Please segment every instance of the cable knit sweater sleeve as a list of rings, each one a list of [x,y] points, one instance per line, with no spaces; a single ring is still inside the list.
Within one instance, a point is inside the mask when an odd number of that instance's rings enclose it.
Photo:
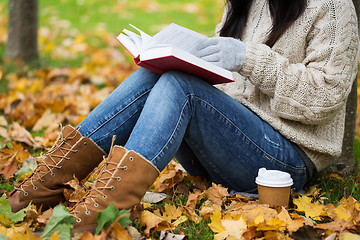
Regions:
[[[326,122],[333,118],[344,105],[356,75],[358,48],[357,20],[354,8],[350,0],[325,0],[317,2],[322,5],[315,8],[316,14],[310,19],[309,29],[299,29],[303,31],[307,31],[304,58],[301,63],[293,63],[287,58],[264,44],[247,42],[246,60],[239,74],[246,77],[265,94],[271,97],[271,107],[280,118],[298,121],[307,124],[317,124]]]

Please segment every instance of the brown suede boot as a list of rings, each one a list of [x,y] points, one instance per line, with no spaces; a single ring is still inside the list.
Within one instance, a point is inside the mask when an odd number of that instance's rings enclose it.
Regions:
[[[72,180],[74,175],[80,180],[84,179],[103,159],[103,155],[107,154],[90,139],[86,137],[82,137],[78,130],[68,125],[63,128],[53,147],[45,154],[44,158],[32,174],[28,177],[18,186],[12,192],[9,199],[13,213],[25,207],[31,202],[39,207],[42,205],[44,210],[55,206],[65,200],[63,193],[65,187],[64,183]]]
[[[105,165],[94,184],[92,189],[89,190],[82,200],[77,203],[70,211],[70,214],[75,217],[76,221],[74,227],[74,232],[83,232],[87,231],[93,233],[95,232],[97,225],[97,214],[113,203],[115,208],[122,209],[129,209],[140,202],[147,190],[160,174],[159,170],[150,162],[140,155],[133,151],[128,151],[124,148],[119,146],[115,146],[111,148],[108,158],[105,161]]]

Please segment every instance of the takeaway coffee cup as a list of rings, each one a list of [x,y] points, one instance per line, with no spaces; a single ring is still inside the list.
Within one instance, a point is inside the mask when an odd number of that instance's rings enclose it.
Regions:
[[[258,186],[259,202],[263,204],[268,204],[271,206],[288,206],[289,202],[290,193],[290,189],[293,184],[293,181],[289,173],[284,172],[277,170],[268,170],[265,168],[259,168],[258,175],[255,182],[256,182]]]

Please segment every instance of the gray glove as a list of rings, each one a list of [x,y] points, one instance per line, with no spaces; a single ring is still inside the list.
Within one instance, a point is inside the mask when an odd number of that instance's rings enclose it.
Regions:
[[[246,44],[243,42],[234,38],[228,37],[213,37],[199,43],[191,52],[194,55],[208,62],[212,63],[217,66],[221,67],[230,71],[239,71],[244,63],[246,54]]]

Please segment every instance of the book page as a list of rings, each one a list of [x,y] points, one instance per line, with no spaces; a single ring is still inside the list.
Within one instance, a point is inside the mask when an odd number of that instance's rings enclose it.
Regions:
[[[124,33],[133,41],[135,45],[138,50],[139,51],[140,51],[142,44],[142,40],[141,36],[140,36],[137,34],[126,29],[123,29],[123,33]]]
[[[141,38],[142,42],[141,43],[141,48],[140,46],[139,50],[141,53],[145,48],[146,50],[146,48],[149,43],[150,45],[152,41],[152,37],[144,32],[138,28],[131,24],[128,24],[140,33]]]
[[[172,23],[156,34],[152,37],[152,45],[164,44],[168,44],[186,51],[190,53],[195,46],[196,46],[199,41],[204,41],[202,40],[207,39],[207,37],[201,34],[194,31],[178,25],[173,23]],[[150,47],[152,46],[147,46]]]
[[[128,50],[133,57],[138,57],[140,53],[133,39],[126,35],[122,33],[121,33],[116,37],[121,44]]]

